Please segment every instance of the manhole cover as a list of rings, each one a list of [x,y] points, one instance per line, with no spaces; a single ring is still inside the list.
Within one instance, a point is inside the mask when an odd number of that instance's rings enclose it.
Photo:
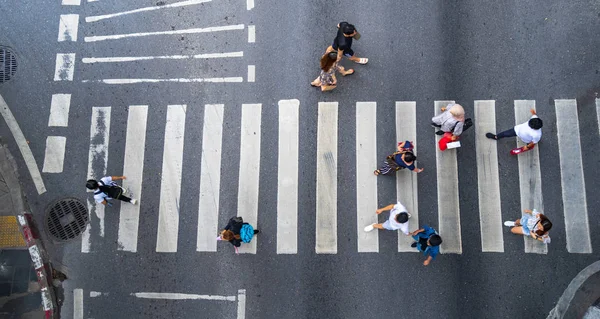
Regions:
[[[75,198],[66,198],[57,201],[50,205],[47,211],[46,222],[47,229],[50,235],[60,241],[66,241],[77,238],[85,229],[87,227],[88,219],[88,212],[86,207],[82,202]]]
[[[17,63],[16,56],[8,48],[4,47],[0,47],[0,83],[6,82],[13,78],[16,73],[17,69]]]

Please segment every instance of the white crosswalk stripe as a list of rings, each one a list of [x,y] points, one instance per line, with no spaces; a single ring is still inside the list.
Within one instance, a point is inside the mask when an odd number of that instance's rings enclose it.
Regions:
[[[304,212],[307,219],[314,219],[316,228],[302,231],[299,221],[299,181],[301,155],[300,148],[301,135],[300,100],[281,100],[278,104],[278,123],[265,123],[261,117],[263,104],[242,104],[239,147],[239,174],[237,182],[237,214],[259,230],[263,212],[259,211],[259,187],[263,187],[260,171],[262,131],[268,125],[278,125],[277,194],[268,199],[277,198],[276,229],[255,237],[250,244],[241,245],[240,253],[261,254],[261,247],[271,241],[264,238],[258,246],[259,237],[276,235],[276,254],[301,254],[299,243],[306,236],[314,236],[316,254],[338,254],[338,235],[338,224],[349,221],[356,224],[356,252],[379,253],[379,235],[377,231],[364,232],[364,226],[377,222],[378,193],[377,180],[372,172],[387,154],[377,154],[378,141],[384,137],[377,135],[377,102],[357,102],[355,111],[356,183],[352,196],[356,196],[356,220],[346,214],[343,220],[338,220],[338,149],[348,143],[338,136],[338,127],[349,123],[339,123],[338,102],[319,102],[316,127],[316,152],[312,156],[317,169],[314,178],[315,212]],[[590,236],[576,100],[555,100],[555,106],[562,189],[563,213],[568,252],[589,254],[593,251]],[[474,101],[474,127],[478,190],[481,252],[502,253],[509,233],[502,225],[502,218],[518,219],[522,212],[502,212],[501,197],[502,178],[499,174],[498,143],[485,137],[485,132],[497,132],[495,100]],[[418,177],[436,170],[438,223],[435,227],[443,238],[442,253],[462,254],[462,245],[457,148],[440,152],[436,142],[436,167],[426,167],[425,173],[417,174],[409,170],[400,170],[396,175],[396,195],[411,215],[410,230],[419,229]],[[209,104],[204,106],[201,152],[196,248],[197,252],[217,252],[216,236],[221,226],[218,218],[230,212],[220,212],[221,170],[225,104]],[[179,236],[191,237],[179,228],[180,214],[189,217],[189,212],[180,211],[183,158],[184,144],[187,105],[168,105],[164,138],[156,244],[156,252],[177,252]],[[123,183],[136,199],[155,185],[143,185],[145,150],[148,142],[146,138],[148,111],[148,105],[131,105],[129,109],[125,142],[123,174],[128,177]],[[98,179],[105,175],[108,161],[108,147],[111,124],[111,107],[93,107],[91,116],[88,177]],[[518,156],[521,211],[534,208],[544,213],[539,153],[537,147]],[[142,211],[148,209],[142,201],[141,206],[121,204],[118,227],[117,250],[133,253],[138,252],[138,243],[143,237],[138,231]],[[417,141],[417,103],[413,101],[395,102],[396,141]],[[98,251],[91,239],[103,241],[97,245],[115,241],[104,237],[104,206],[96,204],[88,193],[92,222],[82,237],[82,252]],[[530,119],[529,109],[536,109],[534,100],[514,100],[515,123],[520,124]],[[548,253],[548,244],[525,237],[524,252],[542,254]],[[398,232],[398,252],[417,252],[410,246],[413,238]],[[433,114],[440,114],[440,108],[454,101],[435,101]],[[561,223],[560,212],[554,211],[547,214],[555,224]],[[595,103],[600,112],[600,99]],[[431,146],[421,142],[420,148]],[[197,146],[201,141],[189,141]],[[111,153],[111,158],[121,157]],[[541,143],[541,147],[552,147]]]

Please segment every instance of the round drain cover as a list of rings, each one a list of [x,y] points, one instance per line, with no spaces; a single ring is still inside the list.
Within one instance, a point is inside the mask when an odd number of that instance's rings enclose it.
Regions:
[[[62,241],[68,241],[76,238],[86,229],[88,221],[89,221],[87,208],[81,201],[75,198],[64,198],[66,199],[57,200],[47,208],[46,224],[49,234],[57,240]]]
[[[5,47],[0,47],[0,83],[6,82],[13,78],[16,73],[17,69],[17,62],[16,57],[11,50]]]

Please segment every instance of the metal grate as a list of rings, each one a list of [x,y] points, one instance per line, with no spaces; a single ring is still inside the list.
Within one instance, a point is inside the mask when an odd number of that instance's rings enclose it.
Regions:
[[[82,202],[75,198],[66,198],[57,201],[50,205],[47,211],[46,224],[49,234],[57,240],[62,241],[67,241],[77,238],[86,228],[89,220],[88,215],[88,211],[86,207]]]
[[[0,47],[0,83],[6,82],[13,78],[16,73],[17,69],[17,63],[16,56],[8,48],[4,47]]]

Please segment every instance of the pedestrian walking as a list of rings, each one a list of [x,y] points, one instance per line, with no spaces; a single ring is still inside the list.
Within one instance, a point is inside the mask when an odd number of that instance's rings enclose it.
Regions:
[[[429,265],[432,260],[434,260],[439,252],[439,249],[442,242],[442,238],[439,235],[436,230],[431,227],[425,225],[420,229],[415,231],[410,234],[415,241],[411,246],[412,247],[423,253],[423,255],[427,257],[423,264],[425,266]]]
[[[331,46],[328,47],[326,53],[337,51],[337,61],[341,60],[342,56],[346,56],[352,61],[361,64],[367,64],[369,58],[360,58],[355,56],[352,49],[352,45],[353,39],[359,39],[360,35],[357,31],[354,25],[350,24],[347,22],[341,22],[337,25],[338,29],[337,34]]]
[[[497,134],[489,133],[491,132],[486,133],[486,137],[492,139],[497,140],[502,138],[518,136],[526,145],[522,147],[520,151],[512,152],[515,154],[532,149],[540,140],[542,136],[542,129],[543,124],[542,120],[538,117],[535,110],[531,109],[530,111],[532,115],[530,119],[527,122],[517,125],[510,129]]]
[[[397,151],[390,155],[386,157],[382,164],[380,168],[375,170],[374,173],[376,175],[384,174],[382,175],[390,175],[397,171],[401,169],[408,169],[415,172],[419,173],[423,171],[423,168],[416,168],[415,162],[416,160],[416,156],[413,151],[414,147],[414,142],[409,141],[399,142],[397,147]]]
[[[376,214],[378,215],[385,211],[390,210],[389,218],[383,223],[377,223],[371,224],[365,227],[363,231],[369,232],[376,228],[379,229],[393,230],[391,231],[399,230],[403,233],[408,236],[409,234],[409,219],[411,216],[408,212],[405,206],[399,201],[382,208],[376,210]]]
[[[310,85],[321,88],[321,91],[330,91],[336,88],[337,84],[337,79],[335,75],[336,70],[344,76],[349,75],[354,73],[353,69],[346,70],[341,66],[338,65],[337,58],[337,54],[333,52],[323,54],[320,60],[320,74]]]
[[[472,124],[471,119],[465,119],[465,113],[464,108],[459,104],[451,103],[444,107],[441,108],[442,113],[432,118],[432,125],[435,127],[441,129],[436,132],[437,135],[444,135],[444,133],[452,133],[452,141],[457,140],[464,130],[468,129]]]
[[[550,243],[551,240],[549,235],[549,231],[552,227],[551,221],[544,215],[539,212],[535,209],[531,210],[527,208],[521,218],[514,221],[505,221],[503,225],[510,227],[513,234],[517,234],[525,236],[529,236],[544,243]]]
[[[217,240],[224,240],[230,242],[234,246],[236,254],[239,254],[238,249],[242,243],[250,243],[254,235],[259,233],[260,231],[254,228],[248,223],[244,222],[242,216],[235,216],[230,218],[229,222],[221,232]]]
[[[134,205],[139,201],[123,195],[125,195],[129,191],[114,182],[120,180],[125,180],[127,176],[105,176],[98,181],[91,179],[86,182],[86,188],[94,191],[94,198],[97,203],[100,203],[105,205],[112,206],[112,203],[107,200],[115,199],[130,203]]]

